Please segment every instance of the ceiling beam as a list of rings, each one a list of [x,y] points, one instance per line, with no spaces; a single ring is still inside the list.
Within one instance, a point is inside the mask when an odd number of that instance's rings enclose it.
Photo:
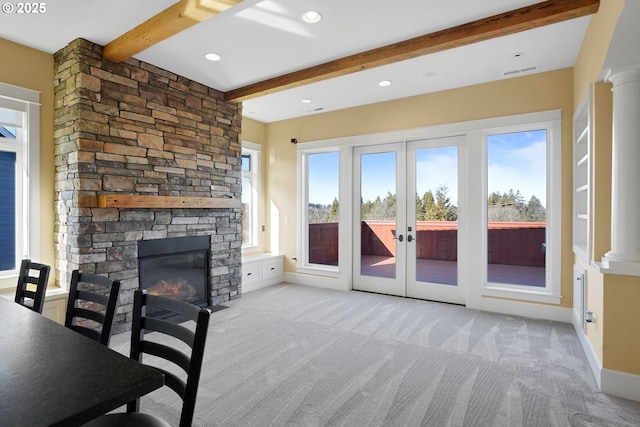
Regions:
[[[528,30],[596,13],[599,8],[600,0],[549,0],[425,35],[352,55],[232,90],[225,93],[225,101],[237,102],[357,72],[479,42]]]
[[[243,0],[180,0],[180,1],[154,16],[107,44],[103,51],[103,57],[114,62],[120,62],[184,30],[209,18],[241,2]]]

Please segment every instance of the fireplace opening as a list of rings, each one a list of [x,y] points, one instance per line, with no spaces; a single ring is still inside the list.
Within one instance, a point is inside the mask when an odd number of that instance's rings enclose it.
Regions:
[[[209,278],[210,236],[197,236],[193,237],[183,237],[138,241],[139,287],[151,294],[186,301],[200,307],[210,307],[210,283]],[[146,313],[150,315],[162,317],[162,313]]]

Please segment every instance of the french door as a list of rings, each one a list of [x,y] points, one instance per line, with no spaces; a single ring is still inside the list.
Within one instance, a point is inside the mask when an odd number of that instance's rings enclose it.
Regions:
[[[458,279],[459,203],[462,199],[458,183],[460,150],[464,141],[464,137],[448,137],[379,145],[356,147],[354,151],[354,204],[353,289],[403,296],[458,303],[465,303],[464,291]]]

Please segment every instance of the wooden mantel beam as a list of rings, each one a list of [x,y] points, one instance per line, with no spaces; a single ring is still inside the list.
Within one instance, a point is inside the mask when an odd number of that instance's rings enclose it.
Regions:
[[[367,51],[280,76],[226,92],[225,101],[238,102],[344,75],[471,44],[593,14],[598,11],[600,0],[549,0],[425,35]]]
[[[241,2],[243,0],[180,0],[180,1],[127,32],[106,45],[103,51],[103,57],[114,62],[120,62],[182,31],[219,13]]]
[[[156,208],[163,209],[186,208],[214,209],[237,208],[242,208],[241,201],[237,199],[229,198],[193,197],[141,195],[115,193],[113,194],[103,194],[98,196],[98,207],[103,208],[122,208],[126,209],[143,208]]]

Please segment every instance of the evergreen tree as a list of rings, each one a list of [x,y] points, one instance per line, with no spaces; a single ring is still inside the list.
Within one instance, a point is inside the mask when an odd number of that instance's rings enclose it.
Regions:
[[[424,220],[429,221],[436,220],[436,211],[437,211],[435,199],[431,190],[429,190],[423,195],[422,202],[423,207],[424,211]]]
[[[527,204],[519,190],[515,191],[512,189],[505,193],[493,192],[488,195],[488,220],[500,222],[544,222],[546,219],[546,212],[540,201],[534,194]]]
[[[334,201],[332,202],[328,216],[328,222],[338,222],[339,218],[339,204],[337,198],[334,198]]]
[[[530,199],[526,207],[526,220],[532,222],[546,222],[546,211],[544,207],[538,198],[534,194]]]

